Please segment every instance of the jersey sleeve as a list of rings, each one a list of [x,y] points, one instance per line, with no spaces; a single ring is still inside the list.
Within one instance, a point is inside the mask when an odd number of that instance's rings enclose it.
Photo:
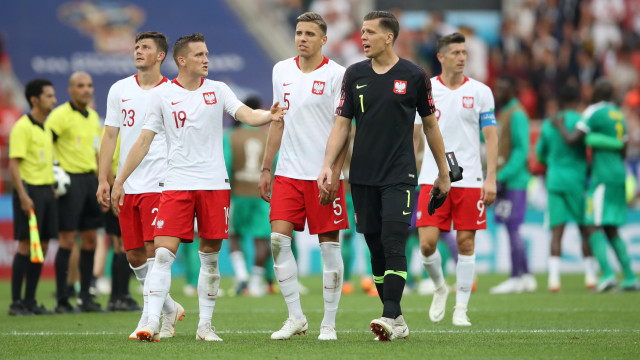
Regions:
[[[495,106],[494,98],[490,88],[486,86],[482,86],[480,93],[480,111],[479,115],[480,127],[481,129],[487,126],[496,126],[497,124],[494,110]]]
[[[24,122],[17,122],[14,126],[10,133],[9,144],[9,158],[25,158],[27,154],[28,148],[30,141],[30,132],[28,128],[22,125]]]
[[[351,65],[345,72],[342,82],[339,101],[338,105],[336,109],[336,115],[351,119],[354,117],[354,108],[352,92],[352,82],[351,75],[355,66]]]
[[[272,104],[278,101],[279,97],[277,91],[278,87],[276,86],[277,82],[277,78],[276,80],[277,74],[277,64],[273,67],[272,74],[272,93],[273,95]]]
[[[423,78],[418,81],[418,90],[417,113],[422,117],[426,117],[436,112],[435,104],[433,99],[431,81],[429,77],[425,71],[420,67],[421,77]]]
[[[221,82],[221,87],[224,110],[235,119],[235,115],[239,108],[244,105],[236,96],[230,88],[225,84]]]
[[[333,83],[332,85],[334,101],[333,106],[334,112],[336,108],[337,109],[340,103],[341,95],[341,86],[344,78],[345,70],[342,66],[336,66],[336,71],[333,77]]]
[[[111,86],[108,94],[107,101],[106,117],[104,122],[105,126],[120,127],[120,108],[118,103],[119,97],[117,93],[118,92],[116,83]]]
[[[163,121],[161,97],[159,92],[154,92],[150,97],[145,117],[145,121],[142,129],[150,130],[157,134],[163,129]]]
[[[537,160],[541,163],[546,164],[549,150],[548,137],[548,120],[543,123],[543,125],[539,137],[537,141],[535,151]]]

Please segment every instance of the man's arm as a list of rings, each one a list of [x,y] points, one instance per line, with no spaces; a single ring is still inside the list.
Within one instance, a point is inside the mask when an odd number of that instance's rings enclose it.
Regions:
[[[565,119],[563,115],[561,116],[556,116],[552,118],[553,125],[557,128],[565,142],[570,145],[574,145],[583,140],[586,134],[580,130],[576,127],[572,132],[569,132],[564,125]]]
[[[496,180],[498,151],[498,143],[497,126],[484,126],[482,130],[485,141],[486,149],[487,171],[486,178],[483,184],[482,191],[482,197],[483,201],[486,206],[490,205],[494,202],[497,192]]]
[[[340,185],[340,176],[349,147],[349,141],[345,141],[344,145],[342,149],[331,167],[332,175],[331,181],[326,186],[328,193],[320,192],[320,204],[324,206],[332,203],[336,199],[337,195]],[[349,129],[349,133],[347,133],[347,139],[350,139],[350,134],[351,129]]]
[[[428,145],[432,153],[439,171],[438,178],[434,181],[434,185],[432,191],[437,188],[440,192],[440,197],[448,195],[451,186],[447,162],[445,156],[445,150],[444,145],[435,114],[433,113],[422,118],[423,124],[423,130],[425,134]]]
[[[30,215],[30,211],[34,208],[34,204],[32,200],[26,191],[25,187],[20,174],[19,165],[21,158],[9,158],[9,170],[13,186],[17,193],[20,201],[21,208],[28,218]]]
[[[148,152],[156,133],[144,128],[130,150],[126,160],[122,168],[114,181],[112,192],[111,200],[114,212],[119,213],[119,206],[123,206],[124,191],[123,184],[131,174],[137,167]]]
[[[422,140],[422,124],[414,124],[413,141],[414,150],[414,154],[417,158],[419,147],[420,149],[420,144]]]
[[[110,187],[108,178],[111,171],[111,166],[120,128],[106,125],[99,153],[98,170],[98,174],[99,186],[96,194],[98,202],[104,207],[109,207],[110,197]]]
[[[342,159],[341,164],[336,164],[339,157],[348,145],[347,142],[351,129],[351,119],[337,115],[336,119],[327,143],[324,160],[321,172],[317,180],[319,189],[327,195],[331,193],[327,185],[331,185],[333,180],[333,169],[335,169],[339,172],[344,161],[344,156]]]
[[[529,142],[528,119],[524,113],[516,111],[512,117],[510,133],[511,133],[511,152],[508,160],[497,175],[498,182],[502,183],[517,175],[521,168],[522,164],[526,164],[527,160]]]
[[[272,168],[276,155],[280,148],[284,127],[284,122],[273,122],[270,124],[265,151],[262,163],[260,180],[258,188],[259,188],[261,198],[267,202],[270,202],[271,192],[271,181],[274,170]]]
[[[236,119],[248,125],[256,127],[259,126],[264,125],[272,121],[276,122],[278,121],[282,121],[283,117],[286,112],[286,107],[278,107],[279,103],[276,101],[271,107],[269,111],[265,110],[257,109],[252,109],[245,105],[243,105],[236,111],[235,116]]]

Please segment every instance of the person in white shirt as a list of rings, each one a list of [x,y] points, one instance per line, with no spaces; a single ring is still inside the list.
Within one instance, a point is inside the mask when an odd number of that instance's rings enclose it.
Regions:
[[[221,341],[212,328],[211,321],[220,282],[218,256],[223,239],[228,237],[228,223],[230,196],[230,188],[223,155],[222,132],[223,111],[251,126],[259,126],[274,121],[281,121],[286,110],[275,103],[269,111],[261,110],[252,110],[241,102],[226,84],[204,78],[208,74],[209,66],[208,51],[203,34],[193,34],[180,37],[174,44],[172,54],[179,71],[178,76],[168,85],[152,92],[142,131],[130,150],[124,165],[120,170],[114,182],[111,199],[113,207],[124,206],[124,183],[147,154],[156,134],[165,132],[168,153],[167,158],[167,169],[155,223],[154,240],[156,249],[154,266],[148,276],[148,323],[137,331],[137,338],[142,341],[156,341],[162,307],[171,284],[171,268],[180,242],[192,242],[194,233],[194,217],[198,222],[201,267],[198,282],[200,318],[196,335],[196,340]]]
[[[288,339],[293,335],[306,333],[308,324],[302,310],[298,285],[296,260],[291,248],[293,230],[304,231],[306,219],[311,234],[318,234],[319,244],[324,263],[323,276],[323,292],[325,313],[320,329],[319,340],[336,340],[335,319],[342,288],[344,268],[338,236],[340,230],[349,228],[341,169],[334,169],[335,178],[329,195],[320,194],[315,180],[323,164],[326,143],[334,123],[334,112],[340,100],[341,85],[345,69],[322,55],[322,48],[327,40],[327,25],[319,14],[308,11],[297,18],[295,40],[298,56],[281,61],[273,67],[273,83],[274,101],[284,102],[288,110],[284,123],[271,123],[262,168],[262,174],[259,187],[262,199],[270,203],[271,239],[275,275],[288,308],[289,316],[282,328],[271,335],[271,339]],[[278,150],[279,154],[273,187],[271,191],[271,165]],[[346,146],[341,156],[346,156]]]
[[[160,69],[168,50],[168,40],[164,34],[152,31],[137,34],[134,56],[137,74],[118,81],[110,89],[107,100],[107,112],[105,120],[105,129],[100,151],[99,164],[99,184],[96,196],[100,204],[106,208],[110,208],[110,185],[108,179],[109,171],[119,135],[121,138],[118,168],[122,168],[131,148],[141,131],[152,90],[169,85],[168,79],[161,74]],[[156,136],[150,146],[149,153],[124,184],[125,191],[124,204],[120,209],[119,219],[122,236],[122,240],[128,261],[136,277],[143,287],[143,312],[136,329],[128,338],[137,339],[136,333],[139,328],[147,323],[148,308],[146,278],[153,265],[155,256],[153,238],[154,224],[160,198],[161,187],[166,171],[166,152],[165,137],[163,133]],[[177,320],[181,320],[184,315],[184,308],[167,295],[163,307],[163,323],[159,338],[172,337],[176,334],[174,327]]]
[[[446,151],[455,153],[459,164],[464,170],[462,180],[453,183],[448,197],[442,206],[432,215],[428,215],[429,193],[439,171],[428,148],[426,148],[418,182],[421,187],[418,203],[417,222],[419,233],[423,265],[436,287],[429,313],[430,319],[436,323],[444,318],[448,289],[445,283],[441,266],[441,256],[437,249],[437,242],[441,231],[449,233],[453,220],[453,228],[457,231],[458,259],[456,271],[457,282],[456,305],[452,320],[453,324],[459,326],[471,326],[466,314],[473,283],[475,263],[474,246],[476,230],[486,229],[486,207],[494,202],[496,195],[496,172],[498,148],[497,128],[494,112],[494,99],[489,87],[463,75],[467,57],[464,36],[458,32],[442,37],[437,42],[437,56],[442,66],[442,74],[431,79],[438,123],[444,142]],[[487,152],[487,175],[483,178],[480,154],[480,129],[484,135]]]

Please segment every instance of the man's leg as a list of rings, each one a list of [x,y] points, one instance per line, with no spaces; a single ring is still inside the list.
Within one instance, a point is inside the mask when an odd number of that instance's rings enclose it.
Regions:
[[[589,235],[586,227],[582,225],[579,228],[581,234],[582,246],[582,250],[584,259],[585,273],[585,286],[589,289],[594,289],[597,283],[597,262],[593,255],[589,242]]]
[[[559,269],[561,260],[561,242],[564,230],[565,224],[563,223],[557,225],[552,228],[551,249],[550,248],[551,255],[549,259],[548,266],[549,273],[548,276],[548,287],[551,292],[556,292],[560,290],[560,273]]]
[[[69,270],[70,259],[73,246],[74,246],[77,233],[76,231],[59,231],[59,246],[54,265],[56,273],[57,304],[55,310],[59,313],[71,313],[77,311],[69,304],[69,296],[67,292],[67,281]]]
[[[93,229],[81,231],[81,240],[82,240],[80,252],[80,267],[81,287],[79,297],[81,301],[80,310],[86,312],[99,312],[103,311],[99,304],[95,303],[89,291],[89,290],[93,276],[93,272],[95,257],[95,252],[97,244],[97,231]]]
[[[616,226],[605,226],[604,229],[606,235],[613,248],[622,270],[624,278],[620,288],[623,290],[640,290],[640,284],[638,284],[638,280],[631,267],[631,261],[627,252],[626,245],[619,235],[618,230]]]
[[[466,314],[472,289],[475,269],[475,256],[474,252],[475,234],[475,230],[459,230],[457,234],[458,249],[459,253],[456,271],[457,282],[456,289],[456,304],[453,316],[453,324],[457,326],[471,326]]]
[[[18,250],[15,255],[12,267],[11,288],[12,302],[9,309],[9,315],[31,315],[32,313],[26,310],[21,300],[22,296],[22,284],[27,272],[30,261],[30,246],[29,239],[23,239],[18,242]]]
[[[344,267],[341,251],[341,247],[338,240],[339,232],[337,230],[317,235],[320,243],[319,245],[324,264],[323,269],[323,283],[324,315],[321,326],[328,326],[335,330],[335,321],[342,290]]]
[[[197,338],[204,340],[220,340],[211,329],[212,317],[218,293],[220,282],[220,275],[218,263],[218,257],[221,247],[222,239],[207,239],[201,238],[199,255],[201,264],[198,282],[199,314],[199,320]]]
[[[241,240],[241,235],[237,233],[230,236],[229,243],[230,258],[235,276],[235,285],[233,290],[236,295],[242,295],[243,291],[247,288],[249,278],[249,274],[243,252],[240,244]]]
[[[419,227],[420,241],[420,246],[423,266],[425,270],[434,283],[434,296],[430,307],[429,316],[432,322],[438,322],[442,320],[445,314],[446,304],[449,291],[444,278],[441,255],[437,248],[437,244],[440,233],[439,228],[433,226]]]

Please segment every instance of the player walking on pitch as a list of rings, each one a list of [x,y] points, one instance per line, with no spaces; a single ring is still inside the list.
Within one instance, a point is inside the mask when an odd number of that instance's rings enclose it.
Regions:
[[[396,55],[392,47],[400,31],[397,19],[389,12],[375,11],[367,14],[364,18],[361,37],[365,55],[369,59],[350,66],[345,73],[342,85],[340,104],[336,110],[336,120],[328,141],[323,167],[318,179],[318,186],[325,195],[329,193],[329,186],[335,186],[334,168],[340,169],[343,161],[339,156],[348,142],[352,118],[356,119],[356,129],[350,172],[350,180],[355,211],[356,230],[364,235],[371,254],[371,261],[374,280],[384,306],[382,317],[372,320],[370,327],[380,340],[391,340],[395,338],[406,338],[409,332],[401,312],[400,302],[406,280],[407,266],[405,247],[413,210],[417,173],[413,143],[414,120],[416,109],[423,119],[425,133],[439,171],[434,187],[440,191],[440,198],[448,194],[450,187],[450,182],[442,139],[437,123],[429,78],[422,68]]]
[[[160,67],[166,56],[168,48],[167,38],[164,34],[157,32],[142,32],[137,35],[134,56],[137,74],[118,81],[111,88],[108,95],[104,134],[101,146],[99,165],[99,185],[96,196],[99,202],[107,208],[110,204],[110,186],[107,179],[119,133],[121,138],[119,165],[120,172],[133,145],[142,130],[146,112],[152,92],[169,85],[168,79],[161,74]],[[153,235],[160,196],[167,168],[166,143],[164,132],[159,132],[150,144],[149,152],[124,183],[125,194],[123,204],[118,210],[123,243],[129,263],[137,279],[143,287],[143,311],[136,330],[128,338],[137,339],[136,332],[148,322],[148,287],[147,276],[155,261]],[[175,323],[184,316],[184,308],[167,295],[162,308],[163,315],[162,328],[159,334],[160,338],[173,337],[175,333]]]
[[[334,122],[334,112],[339,102],[340,86],[344,72],[343,67],[323,56],[321,50],[327,39],[326,35],[327,25],[319,14],[308,12],[297,17],[295,40],[298,56],[281,61],[273,67],[273,80],[274,101],[286,103],[288,112],[283,123],[273,123],[270,127],[262,169],[262,174],[259,188],[263,199],[270,202],[271,242],[275,274],[288,309],[289,315],[282,328],[271,335],[272,339],[288,339],[293,335],[307,332],[308,324],[302,310],[298,285],[296,260],[291,249],[292,234],[294,230],[303,232],[306,218],[310,234],[318,234],[320,249],[324,264],[323,279],[324,316],[320,329],[319,340],[336,340],[335,319],[341,294],[344,268],[339,241],[339,230],[349,228],[341,171],[341,165],[347,152],[345,147],[341,153],[341,161],[334,163],[332,185],[327,194],[319,192],[316,177],[321,168],[327,140]],[[280,151],[271,195],[271,165],[278,150]]]
[[[421,186],[417,217],[423,266],[436,286],[429,313],[430,319],[436,323],[444,318],[447,297],[449,291],[443,275],[441,255],[436,246],[441,232],[450,232],[452,221],[457,234],[458,261],[456,267],[456,305],[452,320],[453,324],[459,326],[471,326],[466,314],[474,278],[475,259],[474,248],[476,230],[486,229],[486,206],[492,204],[496,196],[496,168],[498,148],[493,96],[489,87],[463,74],[467,58],[464,34],[455,33],[441,37],[437,42],[437,57],[442,66],[442,73],[431,79],[433,86],[433,97],[437,108],[436,115],[447,151],[455,152],[459,164],[464,170],[464,179],[453,184],[450,194],[440,209],[432,215],[428,215],[429,192],[438,173],[438,169],[427,147],[418,181]],[[487,174],[484,180],[481,166],[479,134],[481,129],[484,136],[487,150]]]
[[[152,92],[142,131],[130,151],[126,161],[116,178],[112,192],[112,204],[122,206],[124,201],[124,183],[144,158],[156,134],[165,131],[168,147],[168,168],[156,220],[155,239],[156,252],[154,265],[148,276],[148,322],[137,333],[138,340],[153,341],[158,333],[161,310],[171,285],[171,269],[180,242],[192,242],[194,233],[194,217],[198,222],[201,267],[198,282],[200,318],[196,335],[197,340],[220,341],[211,324],[220,281],[218,258],[223,239],[228,237],[228,221],[230,197],[229,182],[223,157],[222,130],[223,111],[239,120],[255,127],[274,121],[281,121],[286,110],[274,104],[270,111],[252,110],[239,101],[226,84],[204,78],[209,72],[209,55],[203,34],[192,34],[180,37],[175,43],[172,52],[179,72],[177,77],[167,86]]]

